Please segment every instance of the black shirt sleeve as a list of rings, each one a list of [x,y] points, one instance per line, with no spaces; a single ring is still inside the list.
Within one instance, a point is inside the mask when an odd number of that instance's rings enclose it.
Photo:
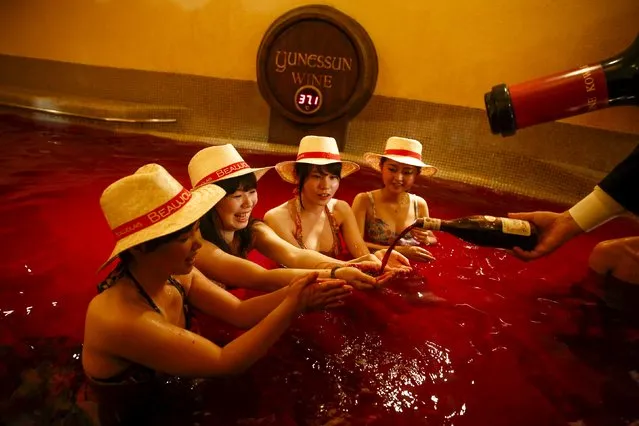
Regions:
[[[630,155],[620,163],[597,185],[626,209],[639,216],[639,145],[637,145]]]

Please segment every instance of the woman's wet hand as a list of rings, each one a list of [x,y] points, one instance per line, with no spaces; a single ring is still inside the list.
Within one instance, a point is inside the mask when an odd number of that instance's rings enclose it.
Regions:
[[[312,284],[316,282],[318,278],[319,274],[318,272],[312,272],[302,276],[297,277],[292,280],[288,286],[287,299],[292,299],[295,303],[300,311],[305,309],[305,299],[302,295],[303,291]]]
[[[408,272],[412,271],[409,259],[397,250],[393,250],[388,260],[385,270],[397,272]],[[374,253],[381,261],[389,249],[383,249],[378,251]]]
[[[347,284],[344,279],[316,279],[314,282],[304,288],[300,294],[300,301],[302,310],[312,310],[333,308],[343,305],[343,300],[351,294],[352,290],[352,286]]]
[[[375,277],[364,272],[365,268],[362,269],[354,267],[344,267],[336,270],[335,275],[336,277],[344,280],[348,283],[353,285],[357,290],[368,290],[379,286],[379,284]],[[376,265],[371,265],[371,267],[367,269],[371,272],[377,272],[380,268]]]
[[[415,239],[422,244],[427,245],[432,245],[437,243],[437,239],[432,231],[418,228],[414,228],[411,232]]]
[[[406,257],[414,261],[427,262],[434,261],[435,257],[427,250],[422,247],[418,246],[402,246],[395,249],[399,251]]]

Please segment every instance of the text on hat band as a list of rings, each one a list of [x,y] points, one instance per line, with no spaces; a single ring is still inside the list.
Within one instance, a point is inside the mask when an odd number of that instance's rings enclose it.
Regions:
[[[220,179],[225,176],[240,170],[246,169],[251,167],[245,162],[241,161],[224,167],[214,171],[206,176],[196,183],[196,187],[201,185],[210,183]]]
[[[172,215],[181,209],[189,200],[192,196],[191,192],[184,188],[177,194],[177,195],[161,206],[147,213],[121,225],[112,230],[112,231],[118,241],[119,240],[131,234],[148,227]]]
[[[297,159],[298,161],[302,159],[316,158],[321,159],[331,159],[339,161],[341,160],[340,154],[336,154],[324,152],[319,151],[321,152],[306,152],[298,154]]]

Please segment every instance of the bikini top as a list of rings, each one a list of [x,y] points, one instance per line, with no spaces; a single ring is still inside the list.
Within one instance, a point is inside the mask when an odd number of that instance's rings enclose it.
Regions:
[[[340,258],[344,256],[345,246],[339,227],[333,213],[332,213],[327,205],[324,210],[326,216],[330,225],[333,237],[333,241],[331,250],[327,252],[320,251],[321,254],[335,258]],[[287,202],[287,206],[290,216],[294,223],[294,237],[299,247],[303,249],[307,249],[304,243],[301,216],[301,204],[298,196]]]
[[[109,378],[90,378],[93,384],[106,384],[110,385],[117,384],[125,384],[144,383],[153,379],[156,375],[155,371],[147,367],[137,364],[131,364],[124,370]],[[119,280],[125,276],[129,278],[134,284],[140,294],[146,301],[153,310],[162,315],[161,310],[128,269],[122,267],[118,267],[102,282],[97,287],[98,293],[101,293],[115,285]],[[186,301],[186,292],[181,283],[171,276],[168,279],[169,283],[177,289],[181,295],[183,300],[183,309],[185,320],[185,328],[190,329],[192,321],[192,315],[189,310],[189,307]]]
[[[372,208],[371,211],[367,211],[365,225],[365,230],[366,240],[372,243],[384,245],[389,245],[394,241],[398,234],[382,219],[377,217],[376,212],[374,198],[372,192],[367,192],[368,197]],[[411,246],[416,246],[421,244],[414,237],[410,231],[403,238],[399,240],[398,245]],[[410,201],[413,206],[415,218],[418,218],[418,209],[417,202],[413,194],[409,194]]]

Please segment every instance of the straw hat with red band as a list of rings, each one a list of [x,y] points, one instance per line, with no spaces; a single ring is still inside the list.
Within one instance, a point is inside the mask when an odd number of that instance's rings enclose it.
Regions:
[[[103,193],[100,200],[101,208],[116,239],[116,244],[108,259],[100,268],[104,268],[122,252],[137,245],[177,231],[198,220],[220,200],[226,195],[223,189],[215,185],[207,185],[192,192],[186,189],[161,166],[157,164],[147,164],[138,169],[133,175],[127,176],[111,184]]]
[[[433,176],[438,170],[436,167],[426,164],[422,160],[422,144],[417,140],[399,137],[389,137],[386,143],[385,149],[383,154],[370,153],[370,152],[364,154],[364,161],[370,166],[376,170],[380,171],[380,158],[382,157],[412,166],[420,167],[421,171],[420,175],[425,176]]]
[[[341,179],[359,170],[359,165],[353,162],[341,160],[336,140],[332,137],[314,136],[305,136],[300,142],[296,161],[287,161],[278,163],[275,167],[282,179],[290,183],[297,183],[297,178],[295,174],[295,163],[305,163],[319,165],[324,165],[332,163],[342,163]]]
[[[191,182],[193,188],[197,188],[210,183],[215,183],[219,181],[240,176],[254,172],[258,181],[273,166],[258,168],[251,168],[242,158],[233,145],[229,144],[224,145],[212,146],[201,150],[194,155],[190,161],[188,167],[188,171]]]

